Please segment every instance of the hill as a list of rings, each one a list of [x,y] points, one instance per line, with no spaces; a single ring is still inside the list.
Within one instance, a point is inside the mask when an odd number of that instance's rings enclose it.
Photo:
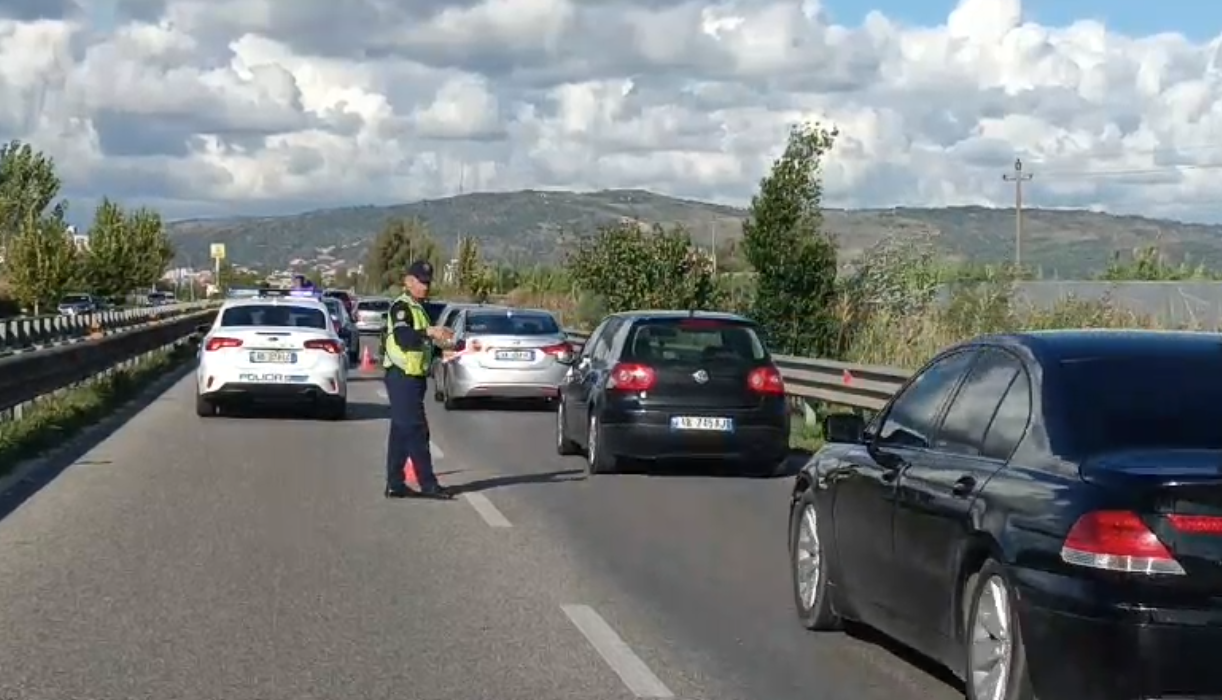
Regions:
[[[389,218],[418,217],[428,222],[440,244],[452,249],[461,233],[477,237],[489,257],[514,262],[559,259],[561,234],[586,232],[626,217],[652,223],[683,224],[704,244],[716,237],[719,243],[740,238],[743,209],[702,202],[678,199],[639,190],[613,190],[587,193],[530,190],[504,193],[479,193],[384,207],[364,206],[322,210],[293,215],[181,221],[169,224],[169,232],[179,251],[177,264],[205,268],[209,243],[225,243],[232,262],[262,269],[283,269],[288,266],[346,268],[360,263],[371,240]],[[1025,264],[1041,267],[1048,276],[1080,279],[1104,268],[1113,252],[1158,242],[1167,256],[1222,268],[1222,226],[1192,224],[1084,211],[1025,209],[1023,255]],[[1013,259],[1014,211],[979,207],[873,209],[869,210],[826,210],[827,227],[838,236],[845,256],[849,258],[888,234],[922,230],[933,234],[948,257],[983,262],[1001,262]]]

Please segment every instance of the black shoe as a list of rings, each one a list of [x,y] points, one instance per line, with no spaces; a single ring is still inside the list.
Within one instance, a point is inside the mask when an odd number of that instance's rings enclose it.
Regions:
[[[384,491],[384,497],[390,499],[399,499],[408,498],[415,494],[413,491],[404,485],[392,485],[386,487]]]
[[[456,499],[453,491],[446,486],[437,485],[430,488],[422,489],[419,493],[414,495],[420,498],[435,500],[443,500],[448,501]]]

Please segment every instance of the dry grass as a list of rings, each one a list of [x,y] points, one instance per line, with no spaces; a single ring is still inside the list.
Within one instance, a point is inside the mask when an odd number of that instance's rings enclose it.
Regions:
[[[944,347],[983,334],[1067,328],[1167,328],[1155,318],[1131,312],[1106,299],[1097,301],[1067,299],[1045,309],[1016,302],[1012,282],[999,273],[998,278],[978,283],[956,285],[944,302],[936,298],[940,282],[933,270],[936,258],[921,240],[882,241],[864,264],[844,281],[838,311],[842,329],[841,347],[843,360],[916,369]]]

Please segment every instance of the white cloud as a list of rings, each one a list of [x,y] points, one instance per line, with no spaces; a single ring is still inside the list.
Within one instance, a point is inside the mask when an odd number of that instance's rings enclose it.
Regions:
[[[825,170],[829,203],[848,206],[932,205],[1011,202],[1002,174],[1019,155],[1035,176],[1028,195],[1033,205],[1090,207],[1194,219],[1217,218],[1216,164],[1222,163],[1222,37],[1199,45],[1180,35],[1122,36],[1091,20],[1056,28],[1024,22],[1020,0],[963,0],[939,27],[906,27],[876,12],[855,28],[831,24],[815,0],[339,0],[110,0],[32,4],[27,0],[0,0],[0,138],[26,139],[58,158],[70,195],[88,201],[106,194],[161,206],[172,216],[238,211],[278,212],[334,204],[402,201],[454,193],[463,178],[468,189],[646,187],[677,195],[744,203],[782,145],[789,123],[815,118],[840,127],[842,137]]]

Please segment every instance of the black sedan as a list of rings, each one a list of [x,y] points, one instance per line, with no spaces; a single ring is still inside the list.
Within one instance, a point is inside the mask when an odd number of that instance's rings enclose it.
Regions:
[[[732,314],[678,311],[639,311],[609,315],[593,331],[577,357],[563,360],[574,363],[560,385],[557,413],[557,451],[564,456],[585,451],[588,473],[616,472],[622,460],[684,459],[730,461],[765,475],[773,473],[786,456],[788,448],[789,418],[782,379],[752,321]]]
[[[919,371],[869,425],[855,415],[829,415],[824,427],[829,444],[812,458],[797,478],[791,501],[789,535],[795,604],[800,621],[811,630],[833,630],[845,619],[870,625],[939,661],[964,680],[969,700],[1121,700],[1222,697],[1222,669],[1215,657],[1222,640],[1222,335],[1136,331],[1050,331],[984,338],[948,349]]]

